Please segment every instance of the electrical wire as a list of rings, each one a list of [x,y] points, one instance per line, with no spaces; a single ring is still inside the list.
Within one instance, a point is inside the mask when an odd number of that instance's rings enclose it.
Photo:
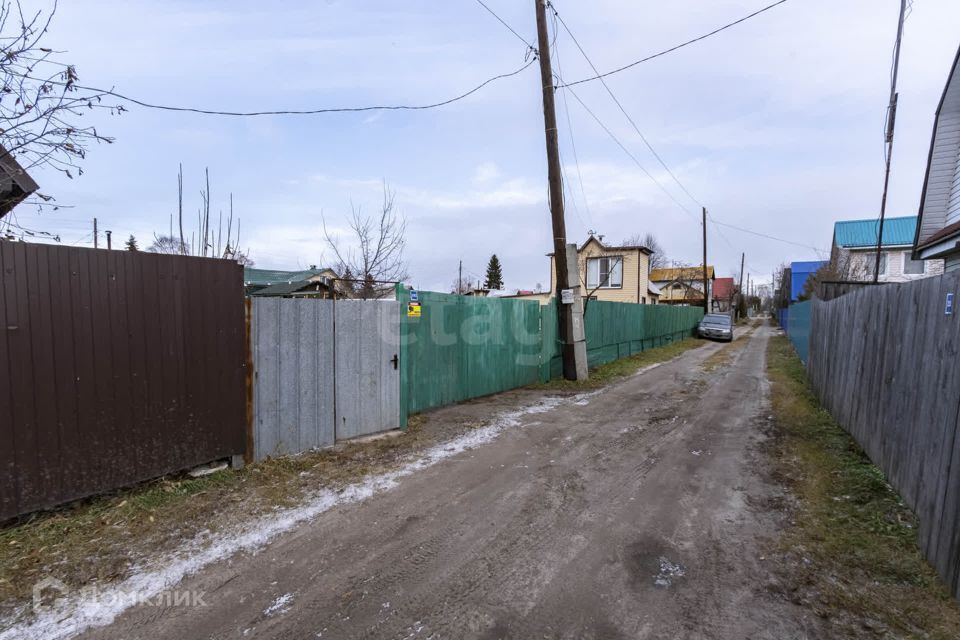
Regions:
[[[482,0],[476,0],[481,6],[522,42],[526,45],[529,51],[536,55],[537,53],[537,49],[495,12]]]
[[[572,122],[569,111],[568,100],[564,94],[562,101],[569,134],[572,152],[576,168],[581,197],[590,223],[588,227],[584,224],[587,228],[595,228],[594,221],[585,190],[574,137],[573,133]],[[556,64],[557,72],[557,76],[562,76],[562,68],[559,47],[554,45],[551,50],[551,55]],[[577,209],[572,187],[568,186],[575,210],[580,221],[584,223],[583,219],[579,217],[579,212]],[[566,172],[563,161],[561,156],[561,167],[564,173],[564,181],[566,185],[569,182],[566,177]],[[554,32],[556,36],[556,25],[554,25]]]
[[[561,87],[566,87],[593,81],[618,73],[685,47],[694,44],[731,28],[787,2],[787,0],[780,0],[770,5],[707,33],[677,45],[628,64],[604,73],[598,73],[594,76],[570,82]]]
[[[704,206],[686,187],[677,177],[641,131],[636,123],[626,110],[602,76],[597,76],[607,92],[649,150],[673,180],[690,199],[700,207]],[[598,75],[599,71],[576,38],[567,24],[559,14],[553,4],[548,2],[548,6],[552,9],[555,17],[561,24],[593,71]]]
[[[272,110],[243,112],[239,111],[225,111],[157,104],[148,102],[110,90],[70,83],[70,88],[93,92],[102,95],[107,95],[146,108],[177,112],[186,112],[199,114],[238,117],[247,117],[275,115],[315,115],[331,113],[350,113],[374,111],[409,111],[426,110],[445,106],[468,97],[496,81],[518,75],[527,69],[538,59],[534,56],[518,69],[491,77],[468,91],[452,98],[434,103],[422,105],[384,105],[357,107],[323,108],[303,110]],[[28,79],[58,86],[67,86],[67,83],[23,76]]]
[[[780,242],[813,250],[819,254],[822,254],[823,250],[811,245],[800,243],[744,228],[714,219],[713,220],[715,224],[753,235]]]

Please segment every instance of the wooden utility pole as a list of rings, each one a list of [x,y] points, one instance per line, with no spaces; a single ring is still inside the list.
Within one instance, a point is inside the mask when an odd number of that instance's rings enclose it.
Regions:
[[[578,325],[574,319],[575,306],[579,310],[579,304],[564,304],[561,291],[570,287],[563,199],[563,192],[558,142],[558,133],[555,109],[555,89],[553,79],[548,28],[546,13],[546,0],[534,0],[538,35],[538,52],[541,80],[548,169],[549,193],[553,236],[554,262],[556,281],[554,293],[558,311],[559,335],[561,342],[562,369],[564,378],[571,380],[586,376],[585,348],[575,349],[578,334],[582,334],[582,316]]]
[[[708,278],[707,255],[707,228],[706,221],[707,211],[704,206],[702,209],[703,245],[703,262],[702,269],[704,302],[703,300],[704,314],[709,313],[709,299]]]
[[[874,283],[878,282],[882,248],[882,236],[884,225],[891,166],[896,115],[898,99],[897,86],[899,63],[904,24],[907,4],[907,0],[901,0],[897,36],[895,44],[890,96],[887,118],[886,143],[886,160],[885,175],[878,232],[876,257],[873,278]]]
[[[93,218],[93,235],[94,249],[98,248],[98,235],[97,218]]]
[[[743,279],[745,260],[745,251],[741,258],[741,267],[738,285],[737,298],[737,307],[735,315],[736,318],[739,319],[739,314],[741,305],[739,301],[743,299]]]
[[[459,262],[458,272],[457,289],[457,295],[463,295],[462,278],[462,258]]]

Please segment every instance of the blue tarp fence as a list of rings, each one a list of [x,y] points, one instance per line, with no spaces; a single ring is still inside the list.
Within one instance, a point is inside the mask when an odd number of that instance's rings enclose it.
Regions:
[[[802,362],[806,365],[808,360],[812,301],[803,301],[777,311],[778,323],[790,339]]]

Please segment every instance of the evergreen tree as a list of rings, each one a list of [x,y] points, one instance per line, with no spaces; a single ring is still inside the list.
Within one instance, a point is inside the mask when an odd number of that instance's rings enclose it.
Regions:
[[[493,254],[488,263],[486,274],[485,289],[499,290],[503,288],[503,276],[500,262],[496,254]]]
[[[131,234],[125,244],[126,250],[131,251],[139,251],[139,249],[135,236]]]

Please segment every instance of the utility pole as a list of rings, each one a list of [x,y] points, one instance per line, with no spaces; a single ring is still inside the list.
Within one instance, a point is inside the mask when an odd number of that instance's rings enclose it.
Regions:
[[[703,241],[703,263],[702,267],[703,287],[704,300],[703,305],[705,314],[709,313],[709,298],[708,279],[707,256],[707,227],[706,222],[707,210],[703,206],[702,211]]]
[[[458,295],[463,295],[462,286],[462,258],[459,262],[458,273],[457,287],[457,291]]]
[[[110,230],[106,230],[105,232],[107,243],[107,249],[110,250],[112,249],[112,241],[111,243],[112,231]]]
[[[743,279],[745,260],[745,252],[742,252],[741,263],[741,267],[738,286],[738,301],[736,313],[735,315],[738,320],[741,305],[739,304],[740,300],[743,299]]]
[[[546,0],[534,0],[538,35],[538,54],[540,67],[548,169],[549,190],[556,278],[555,298],[557,302],[563,376],[569,380],[585,379],[587,375],[585,342],[583,332],[582,301],[577,295],[571,303],[564,303],[561,291],[571,288],[570,284],[563,200],[563,192],[558,143],[558,132],[555,108],[555,89],[553,79],[548,28],[546,14]]]
[[[98,248],[98,235],[97,218],[93,218],[93,235],[94,249]]]
[[[898,99],[897,84],[901,46],[907,4],[907,0],[901,0],[901,4],[895,45],[889,106],[888,107],[886,137],[886,162],[885,175],[877,242],[877,250],[873,280],[874,284],[878,282],[882,245],[882,236],[884,225],[891,166],[896,115]]]

